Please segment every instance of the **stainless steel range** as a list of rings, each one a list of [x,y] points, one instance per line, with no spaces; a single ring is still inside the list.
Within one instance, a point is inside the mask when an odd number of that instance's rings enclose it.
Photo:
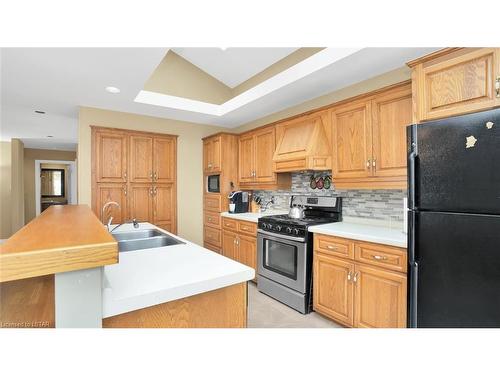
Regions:
[[[326,197],[292,196],[290,203],[290,214],[297,218],[293,218],[288,215],[276,215],[263,217],[258,220],[258,271],[257,284],[258,290],[274,298],[304,314],[310,313],[312,304],[312,272],[313,234],[308,232],[308,227],[342,220],[342,202],[340,197]]]

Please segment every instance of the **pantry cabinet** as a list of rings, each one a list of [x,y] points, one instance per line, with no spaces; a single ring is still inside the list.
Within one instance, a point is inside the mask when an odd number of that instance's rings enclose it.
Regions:
[[[397,328],[406,327],[407,296],[407,279],[406,275],[407,263],[406,249],[362,241],[356,241],[338,237],[315,234],[314,239],[313,272],[314,283],[313,288],[313,304],[314,310],[344,325],[351,327]]]
[[[109,201],[114,201],[120,204],[120,212],[108,216],[113,216],[113,223],[121,223],[134,218],[140,221],[149,222],[175,233],[177,229],[176,221],[176,145],[177,137],[169,135],[98,127],[92,127],[92,208],[99,218],[102,206]]]
[[[415,123],[489,109],[500,106],[500,48],[447,48],[407,63],[412,69],[412,80],[414,107],[413,115]]]
[[[334,185],[338,188],[343,189],[356,188],[361,189],[406,188],[406,166],[407,152],[406,127],[412,123],[412,97],[410,84],[401,84],[354,101],[347,102],[331,109],[333,149],[332,153],[333,159],[332,168]]]

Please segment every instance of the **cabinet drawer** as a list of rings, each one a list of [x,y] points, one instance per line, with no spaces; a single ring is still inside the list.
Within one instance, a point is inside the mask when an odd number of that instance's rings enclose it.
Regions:
[[[221,230],[206,226],[204,228],[204,242],[216,247],[220,247],[221,245]]]
[[[355,242],[355,260],[367,264],[374,265],[391,270],[401,272],[407,272],[407,254],[406,249],[384,245],[364,242]]]
[[[219,212],[221,212],[221,197],[218,193],[213,195],[205,195],[204,200],[204,209],[208,211]]]
[[[252,222],[242,221],[238,221],[238,232],[242,233],[243,234],[248,234],[254,236],[256,236],[257,230],[257,226],[256,224]]]
[[[350,259],[354,259],[354,242],[347,239],[337,237],[315,234],[314,237],[314,250],[320,252],[344,258]]]
[[[223,229],[231,230],[236,231],[238,226],[237,221],[233,219],[229,219],[224,217],[222,221],[223,225]]]
[[[204,211],[204,225],[216,228],[220,228],[221,226],[221,218],[220,213],[212,212],[208,211]]]

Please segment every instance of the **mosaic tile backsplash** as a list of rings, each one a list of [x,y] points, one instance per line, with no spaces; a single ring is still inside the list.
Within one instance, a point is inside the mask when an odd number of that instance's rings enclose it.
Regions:
[[[310,188],[310,182],[313,171],[305,171],[303,172],[292,173],[292,183],[291,190],[265,191],[255,191],[254,194],[261,197],[264,204],[270,200],[273,195],[275,199],[275,204],[269,206],[275,209],[288,209],[290,197],[295,194],[318,196],[338,196],[343,197],[343,216],[357,217],[397,222],[403,222],[403,200],[406,196],[406,190],[335,190],[334,184],[328,189],[319,190]],[[330,173],[314,172],[314,176],[318,178],[330,175]]]

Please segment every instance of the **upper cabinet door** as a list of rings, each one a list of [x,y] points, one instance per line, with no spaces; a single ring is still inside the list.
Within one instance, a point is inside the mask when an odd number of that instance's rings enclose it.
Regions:
[[[96,182],[127,182],[127,135],[118,132],[108,131],[97,131],[95,141],[95,160]]]
[[[210,171],[213,172],[220,172],[221,170],[221,138],[222,137],[218,136],[212,139],[211,156],[211,167]]]
[[[418,119],[422,121],[440,118],[487,109],[500,105],[500,97],[497,93],[495,86],[496,80],[500,79],[499,54],[500,48],[482,48],[475,50],[467,50],[450,53],[450,55],[416,65],[412,78],[416,89],[415,93],[419,110]]]
[[[171,183],[175,181],[176,167],[176,139],[173,137],[155,137],[153,140],[153,181],[159,183]]]
[[[274,127],[264,129],[255,133],[255,151],[254,155],[255,159],[254,177],[256,182],[274,182],[276,178],[273,172],[273,157],[275,150],[276,139]]]
[[[372,107],[373,121],[372,125],[373,135],[373,152],[372,169],[375,176],[406,176],[407,147],[406,132],[406,127],[412,123],[412,96],[410,86],[403,89],[375,98],[372,102]]]
[[[204,172],[208,173],[221,172],[221,136],[217,136],[211,138],[205,139],[203,143]]]
[[[203,142],[203,169],[204,173],[209,173],[212,166],[212,160],[211,162],[212,154],[212,147],[213,145],[211,139],[205,139]]]
[[[141,183],[153,182],[153,163],[152,159],[153,151],[153,138],[149,136],[139,135],[130,135],[130,182]]]
[[[332,111],[333,168],[333,178],[347,178],[368,177],[372,175],[372,145],[371,102],[358,102],[352,104],[340,107]]]
[[[251,133],[239,137],[239,166],[238,170],[239,176],[239,182],[243,183],[248,182],[254,182],[254,159],[255,145],[253,133]],[[271,161],[272,159],[272,153],[271,155]]]

